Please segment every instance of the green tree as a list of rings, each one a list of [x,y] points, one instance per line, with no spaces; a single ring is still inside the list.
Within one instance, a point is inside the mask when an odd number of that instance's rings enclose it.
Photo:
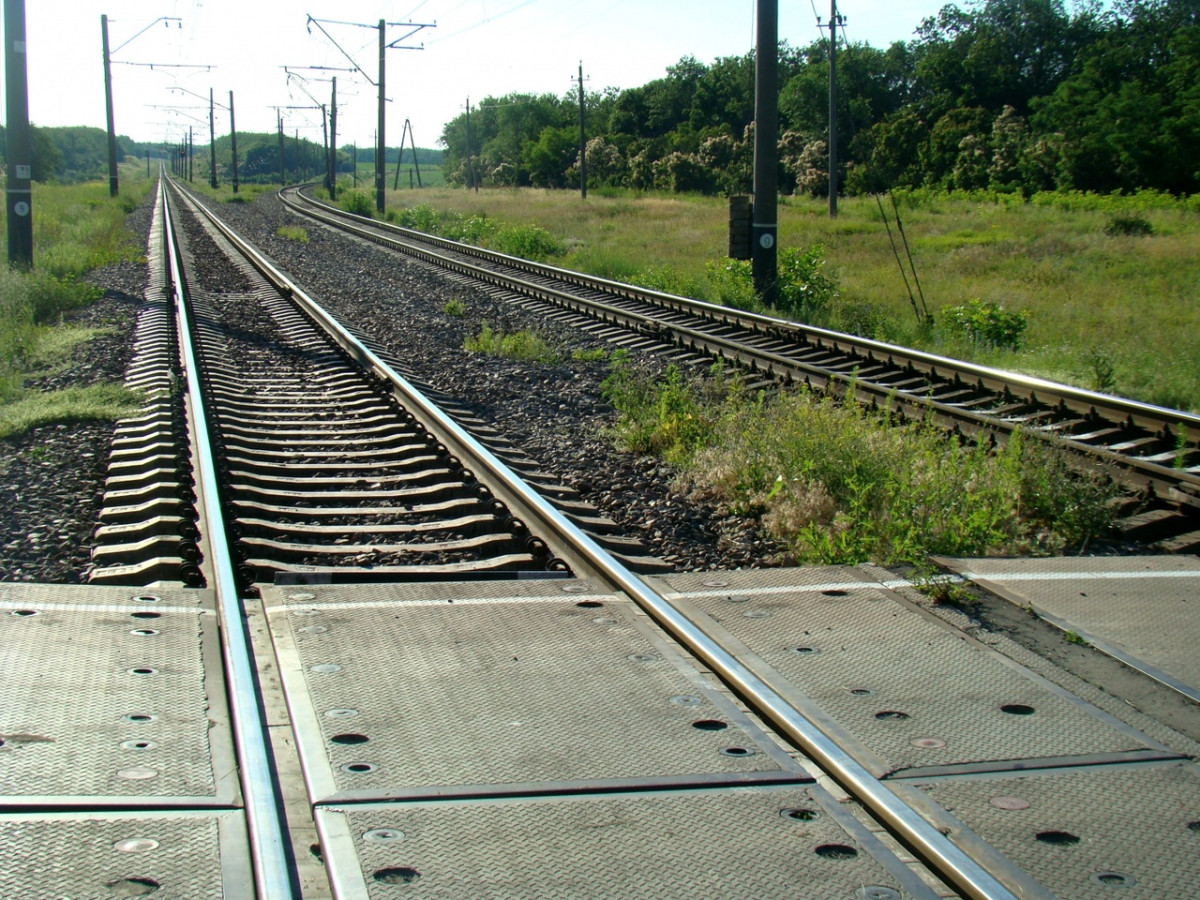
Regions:
[[[540,133],[536,142],[528,143],[523,152],[522,160],[529,172],[530,183],[535,186],[557,188],[566,187],[566,172],[578,155],[578,129],[569,127],[558,128],[547,126]]]

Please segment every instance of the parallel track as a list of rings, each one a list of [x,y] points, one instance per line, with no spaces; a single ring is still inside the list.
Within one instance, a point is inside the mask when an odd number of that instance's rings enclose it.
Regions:
[[[220,241],[272,281],[279,293],[272,297],[259,283],[230,295],[204,291],[181,265],[188,257],[171,236],[171,202],[164,205],[166,252],[177,309],[191,443],[190,454],[199,521],[202,580],[217,593],[259,897],[275,899],[295,896],[295,877],[284,849],[286,827],[276,800],[280,787],[272,770],[254,666],[245,630],[243,601],[252,577],[326,581],[342,578],[442,579],[566,574],[585,576],[629,598],[847,791],[941,878],[966,897],[1008,898],[1015,895],[998,877],[944,836],[736,657],[529,486],[243,242],[209,217]],[[412,540],[427,527],[432,530],[475,530],[473,536]],[[266,334],[244,332],[246,308],[255,308]],[[412,458],[424,459],[425,475],[406,472]],[[413,495],[428,488],[441,499],[427,503]],[[362,563],[363,546],[379,557],[370,567]],[[333,422],[344,410],[354,430]],[[408,477],[434,486],[413,488]]]
[[[352,215],[306,196],[296,187],[280,193],[287,208],[332,227],[510,292],[605,326],[615,326],[691,353],[729,360],[783,383],[803,383],[840,393],[853,390],[862,402],[888,407],[908,417],[934,417],[956,431],[1002,441],[1018,429],[1068,449],[1112,471],[1131,488],[1183,510],[1200,511],[1200,416],[984,367],[858,337],[652,291],[534,263]]]

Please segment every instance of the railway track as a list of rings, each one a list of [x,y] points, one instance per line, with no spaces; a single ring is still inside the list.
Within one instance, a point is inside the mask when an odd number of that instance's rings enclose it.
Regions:
[[[678,297],[539,264],[355,216],[306,196],[298,187],[280,194],[286,206],[299,214],[485,284],[509,299],[538,306],[543,312],[636,346],[656,346],[701,357],[728,360],[767,380],[856,395],[860,402],[890,409],[908,418],[933,418],[958,433],[1002,442],[1017,430],[1070,450],[1085,465],[1104,467],[1139,497],[1120,527],[1129,539],[1170,552],[1194,552],[1200,545],[1200,416],[971,364],[858,337]]]
[[[926,615],[876,571],[847,569],[677,576],[663,572],[564,489],[532,485],[486,445],[504,441],[471,433],[211,215],[163,188],[151,250],[152,283],[128,380],[147,388],[146,414],[117,428],[91,586],[0,586],[6,679],[21,702],[2,716],[0,841],[7,853],[5,882],[16,896],[338,897],[744,897],[748,896],[1048,898],[1138,880],[1160,894],[1177,886],[1176,869],[1056,862],[1040,855],[1059,833],[1044,825],[1017,843],[992,840],[987,820],[971,821],[975,789],[990,809],[1023,808],[993,785],[1040,771],[1044,782],[1089,776],[1144,792],[1164,783],[1200,809],[1200,779],[1184,754]],[[883,630],[927,651],[920,665],[907,652],[874,670]],[[942,685],[969,668],[978,684],[953,703],[938,702]],[[815,680],[825,660],[838,696],[825,696]],[[48,690],[71,691],[75,704],[46,704]]]

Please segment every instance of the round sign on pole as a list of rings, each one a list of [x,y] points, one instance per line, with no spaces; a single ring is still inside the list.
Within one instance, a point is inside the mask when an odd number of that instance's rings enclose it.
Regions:
[[[774,243],[774,238],[772,234],[768,233],[764,233],[760,237],[759,241],[761,246],[765,249],[770,249]]]
[[[15,214],[22,217],[28,215],[30,211],[30,204],[24,201],[18,201],[13,208]]]

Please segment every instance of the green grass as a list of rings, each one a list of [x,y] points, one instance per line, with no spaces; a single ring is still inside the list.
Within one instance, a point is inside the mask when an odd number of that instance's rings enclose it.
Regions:
[[[748,396],[739,381],[729,381],[717,370],[708,380],[689,379],[674,367],[657,383],[642,378],[619,356],[605,385],[605,395],[621,413],[614,437],[628,449],[660,455],[680,469],[689,488],[715,500],[735,514],[760,518],[766,530],[787,547],[791,562],[829,564],[879,563],[925,565],[929,555],[1042,554],[1082,548],[1105,532],[1111,521],[1115,488],[1108,478],[1074,474],[1065,456],[1018,435],[997,451],[949,437],[939,428],[923,423],[898,425],[887,416],[853,403],[842,404],[802,391],[772,397]]]
[[[472,336],[468,336],[464,342],[464,348],[467,352],[487,354],[506,358],[546,364],[553,364],[559,362],[561,357],[558,351],[549,345],[540,334],[526,330],[508,333],[493,329],[488,322],[483,320],[479,334]]]
[[[82,279],[92,269],[122,261],[143,259],[144,246],[125,226],[125,217],[143,201],[153,182],[145,178],[141,165],[123,166],[120,197],[110,198],[106,181],[74,185],[34,184],[32,200],[33,212],[34,269],[26,273],[0,266],[0,419],[4,435],[43,422],[106,417],[123,406],[122,389],[99,386],[82,391],[44,393],[27,390],[25,379],[53,371],[79,342],[90,339],[94,332],[61,324],[65,315],[94,301],[102,292]],[[4,211],[0,209],[0,229],[6,229]]]
[[[286,225],[277,227],[276,232],[280,237],[290,240],[302,243],[308,243],[309,239],[307,230],[301,226],[291,226]]]
[[[780,198],[780,248],[823,248],[823,274],[835,283],[835,295],[818,310],[803,311],[814,324],[1200,413],[1200,341],[1200,307],[1194,292],[1200,281],[1200,201],[1150,193],[1124,197],[1071,194],[1037,195],[1027,202],[1007,195],[954,195],[923,190],[896,196],[926,306],[935,318],[941,309],[967,306],[971,301],[1026,319],[1017,351],[965,336],[962,329],[918,322],[874,198],[842,198],[837,219],[829,219],[825,202],[797,197]],[[586,201],[573,192],[532,189],[486,189],[478,192],[445,188],[387,193],[389,210],[425,206],[427,216],[488,223],[491,228],[534,223],[559,241],[566,251],[554,264],[716,302],[738,290],[726,257],[728,203],[720,198],[591,193]],[[1112,224],[1120,219],[1144,219],[1150,233],[1126,234]],[[907,259],[892,221],[902,260]]]
[[[143,395],[117,384],[97,384],[82,388],[72,388],[50,392],[27,392],[15,402],[0,404],[0,438],[6,438],[41,425],[64,422],[111,421],[136,414],[142,406]]]

